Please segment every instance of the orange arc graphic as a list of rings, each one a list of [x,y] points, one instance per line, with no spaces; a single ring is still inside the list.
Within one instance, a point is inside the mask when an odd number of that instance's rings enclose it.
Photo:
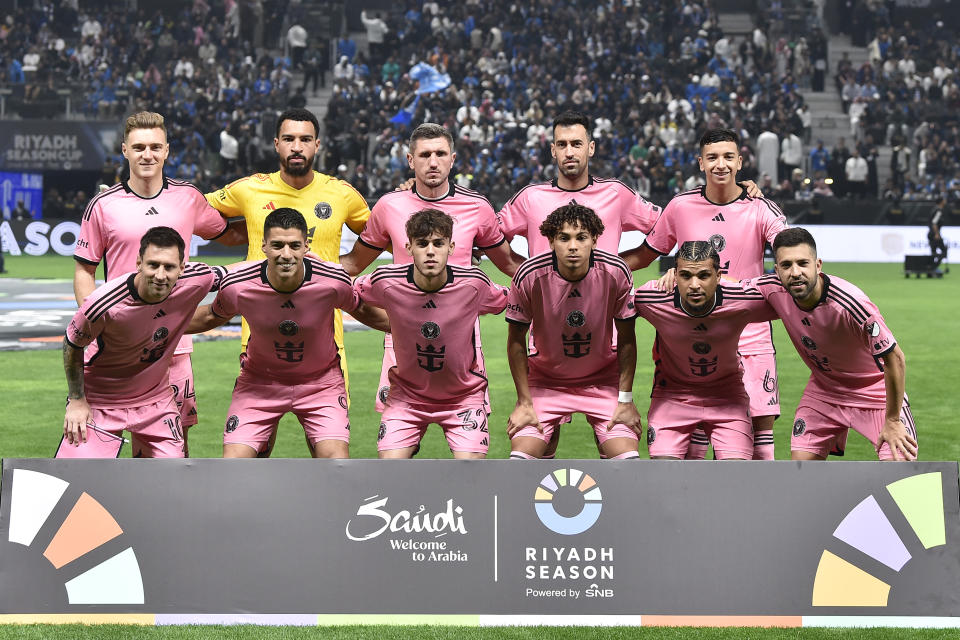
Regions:
[[[595,481],[590,475],[585,475],[578,488],[580,491],[585,493],[587,490],[596,485]]]
[[[103,506],[87,493],[83,493],[53,538],[43,554],[54,567],[58,569],[123,533],[120,527],[111,515]]]

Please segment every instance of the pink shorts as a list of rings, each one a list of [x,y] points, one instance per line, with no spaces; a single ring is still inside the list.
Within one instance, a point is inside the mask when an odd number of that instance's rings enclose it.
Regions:
[[[169,371],[169,383],[174,394],[174,398],[179,410],[183,427],[189,427],[198,424],[198,415],[193,374],[190,353],[173,355]]]
[[[791,450],[805,451],[826,458],[829,454],[842,456],[845,449],[849,429],[853,429],[869,440],[875,447],[885,421],[885,408],[862,408],[839,405],[808,397],[803,395],[796,411],[791,441]],[[915,424],[908,400],[904,398],[900,419],[905,424],[907,432],[916,440],[917,436]],[[885,442],[881,447],[879,453],[879,460],[892,460],[893,456],[889,444]]]
[[[392,334],[386,333],[384,340],[384,352],[379,382],[375,400],[375,410],[383,415],[390,388],[390,383],[388,377],[390,369],[396,366],[396,358],[392,341]],[[485,364],[480,337],[479,317],[475,326],[474,337],[476,348],[476,366],[475,371],[485,377]],[[485,406],[488,416],[490,412],[489,392],[485,390],[484,399]]]
[[[324,376],[324,380],[307,384],[293,384],[275,381],[253,381],[243,374],[236,380],[224,432],[224,444],[241,444],[249,446],[259,453],[264,452],[282,416],[287,413],[293,413],[304,428],[308,442],[312,445],[323,440],[349,441],[349,424],[346,393],[342,374],[338,367],[333,375]]]
[[[705,432],[713,445],[717,459],[739,458],[748,460],[753,458],[753,432],[748,410],[749,401],[745,394],[739,401],[718,400],[694,401],[677,397],[654,396],[648,414],[647,438],[649,455],[653,457],[667,457],[683,459],[687,453],[691,436],[698,427]]]
[[[489,445],[487,414],[482,398],[471,398],[450,408],[432,405],[409,403],[399,400],[390,400],[384,410],[378,434],[378,451],[415,447],[419,444],[429,424],[436,423],[442,428],[451,451],[464,452],[487,453]]]
[[[131,433],[132,458],[185,458],[184,443],[180,415],[172,396],[162,400],[146,405],[130,408],[111,407],[107,408],[91,407],[92,421],[95,426],[118,437],[125,429]],[[118,453],[116,442],[88,428],[85,457],[98,458],[106,457],[115,458]]]
[[[530,387],[534,409],[543,429],[542,433],[534,426],[524,427],[512,437],[534,437],[549,443],[555,430],[562,424],[570,422],[570,416],[574,413],[582,413],[593,428],[597,439],[601,445],[608,440],[615,438],[627,438],[637,441],[638,435],[625,425],[616,424],[607,429],[608,422],[616,409],[618,402],[618,388],[614,386],[588,386],[584,387],[551,389],[538,387]]]
[[[750,417],[773,416],[780,416],[780,410],[779,393],[775,354],[740,355],[740,360],[743,371],[743,381],[749,400]]]

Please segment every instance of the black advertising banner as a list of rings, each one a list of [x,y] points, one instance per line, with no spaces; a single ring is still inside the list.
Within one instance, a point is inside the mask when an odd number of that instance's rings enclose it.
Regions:
[[[106,126],[115,136],[117,126],[115,122],[108,126],[91,122],[51,121],[46,120],[0,120],[0,171],[52,171],[79,170],[100,171],[104,163],[105,155],[102,134]]]
[[[4,459],[0,503],[0,614],[121,613],[181,616],[230,613],[303,615],[338,614],[704,616],[783,617],[785,626],[800,626],[800,616],[960,617],[960,504],[957,463],[876,463],[557,461],[382,461],[66,460]]]

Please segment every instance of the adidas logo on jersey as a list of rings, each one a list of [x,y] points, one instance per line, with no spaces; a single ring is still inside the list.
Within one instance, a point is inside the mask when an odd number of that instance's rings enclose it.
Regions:
[[[809,319],[808,318],[804,318],[801,322],[804,326],[811,326],[811,323]]]
[[[292,301],[293,300],[289,300],[282,305],[281,304],[281,308],[295,309],[296,308]]]
[[[166,314],[161,308],[156,314],[153,318],[153,319],[157,319],[163,317],[168,314]]]
[[[489,445],[487,436],[486,438],[485,436],[480,442],[481,446],[487,446]]]
[[[159,212],[154,208],[156,207],[151,207],[146,211],[145,215],[159,215]]]
[[[725,220],[722,213],[718,213],[715,217],[712,218],[712,221],[720,222],[724,222]]]
[[[694,327],[695,332],[696,331],[706,331],[708,330],[707,326],[702,323],[701,323]]]
[[[271,201],[261,208],[264,210],[275,210],[276,208],[275,204]]]
[[[582,297],[581,293],[577,290],[579,289],[574,288],[568,296],[568,299],[573,298],[578,298]]]
[[[437,308],[437,306],[433,300],[429,300],[426,304],[422,305],[421,309],[422,308],[429,309],[433,309]]]
[[[767,404],[770,406],[773,406],[778,404],[778,401],[776,397],[774,397],[770,399]]]

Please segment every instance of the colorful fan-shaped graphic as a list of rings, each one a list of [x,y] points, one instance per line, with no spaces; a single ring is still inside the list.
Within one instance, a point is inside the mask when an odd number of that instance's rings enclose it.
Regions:
[[[830,551],[824,550],[815,576],[812,600],[813,606],[844,606],[887,607],[890,585]],[[897,572],[912,558],[908,549],[872,494],[854,507],[840,523],[833,536]],[[946,535],[941,474],[936,472],[908,477],[890,484],[886,488],[925,549],[946,544]]]
[[[550,530],[563,535],[574,535],[584,532],[595,524],[599,517],[602,507],[602,495],[599,487],[593,478],[579,470],[571,468],[557,470],[543,478],[536,490],[534,498],[536,513],[543,524]],[[556,493],[565,487],[571,487],[580,492],[583,502],[582,510],[574,516],[563,516],[556,511],[553,502]]]
[[[84,492],[76,501],[43,552],[43,556],[58,570],[123,534],[123,530],[112,516],[96,499]],[[66,582],[65,586],[70,604],[144,604],[144,595],[141,573],[134,550],[130,547]],[[15,469],[13,473],[9,535],[9,541],[30,547],[70,484],[51,475],[23,469]]]

